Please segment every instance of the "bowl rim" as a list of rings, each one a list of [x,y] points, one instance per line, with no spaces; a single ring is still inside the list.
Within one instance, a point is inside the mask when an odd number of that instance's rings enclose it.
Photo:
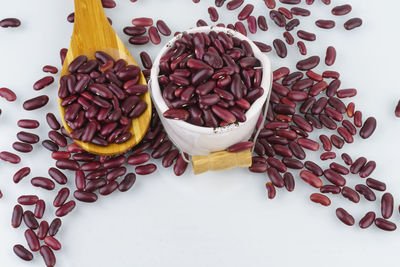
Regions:
[[[206,32],[207,33],[211,31],[220,32],[224,32],[229,35],[247,41],[253,49],[254,55],[261,63],[261,67],[263,71],[261,85],[264,91],[262,96],[257,99],[245,113],[247,120],[244,122],[239,122],[216,128],[210,127],[198,126],[182,120],[172,120],[176,127],[181,127],[191,132],[195,132],[201,134],[206,134],[225,133],[242,126],[246,124],[249,119],[257,114],[259,110],[263,111],[262,107],[266,100],[272,85],[272,71],[270,59],[257,47],[257,45],[247,37],[236,31],[228,28],[213,26],[204,26],[202,27],[195,27],[185,31],[175,36],[162,47],[154,61],[151,71],[150,79],[148,83],[152,99],[157,111],[162,119],[168,119],[161,116],[168,108],[162,96],[160,87],[158,82],[159,64],[161,57],[164,56],[168,49],[172,47],[175,42],[181,38],[183,34],[188,33]]]

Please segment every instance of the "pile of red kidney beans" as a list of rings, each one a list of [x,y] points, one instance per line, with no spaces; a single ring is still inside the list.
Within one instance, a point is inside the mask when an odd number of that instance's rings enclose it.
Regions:
[[[262,128],[255,143],[250,140],[227,148],[232,152],[254,148],[250,172],[264,174],[268,198],[273,199],[278,190],[294,191],[296,182],[307,183],[318,191],[310,195],[310,201],[326,206],[331,205],[331,194],[341,195],[350,202],[381,200],[381,212],[370,211],[357,221],[360,228],[367,228],[374,224],[377,228],[388,231],[396,230],[396,224],[390,220],[394,210],[394,198],[386,189],[385,183],[371,177],[377,163],[364,157],[354,158],[345,153],[338,154],[339,149],[357,140],[358,136],[365,139],[372,135],[377,124],[374,117],[363,119],[362,114],[349,99],[357,94],[357,89],[341,88],[340,73],[328,68],[321,73],[313,69],[324,64],[329,67],[335,64],[336,50],[332,45],[318,55],[308,55],[307,48],[317,37],[308,29],[301,28],[301,18],[312,16],[306,5],[314,5],[314,0],[265,0],[265,9],[258,12],[266,15],[254,16],[254,6],[242,0],[215,0],[215,5],[208,7],[210,24],[235,30],[249,37],[258,31],[268,31],[269,26],[282,30],[282,38],[254,42],[264,53],[273,53],[282,58],[289,56],[287,47],[296,44],[303,59],[295,63],[296,69],[285,66],[274,69],[273,82],[266,122],[261,115],[257,126]],[[28,262],[34,258],[33,252],[40,252],[47,267],[57,264],[54,252],[62,248],[56,235],[62,224],[61,218],[73,211],[77,201],[96,202],[99,195],[108,195],[117,191],[126,192],[134,185],[137,175],[147,175],[156,171],[157,165],[149,162],[161,160],[164,168],[172,167],[175,175],[183,175],[188,165],[179,151],[169,139],[157,115],[154,111],[150,126],[142,142],[126,153],[112,157],[94,155],[86,152],[72,141],[71,137],[60,124],[56,114],[45,114],[48,125],[40,125],[35,119],[23,118],[17,122],[21,130],[10,150],[0,152],[0,159],[17,165],[23,156],[27,157],[39,141],[50,153],[56,165],[48,170],[48,177],[30,177],[32,186],[55,191],[53,203],[47,203],[35,195],[23,195],[18,198],[11,219],[12,228],[26,227],[25,236],[28,248],[21,244],[14,245],[14,253]],[[164,92],[163,96],[172,111],[163,115],[168,118],[181,119],[200,126],[215,127],[245,120],[245,112],[255,99],[249,97],[259,88],[261,70],[257,69],[259,61],[252,57],[251,48],[228,35],[211,34],[206,35],[184,35],[180,42],[184,44],[172,48],[168,57],[162,65],[159,80]],[[138,96],[148,90],[136,84],[139,68],[111,58],[100,50],[93,61],[80,58],[78,64],[69,67],[76,74],[61,78],[60,96],[67,107],[70,125],[76,128],[74,138],[103,145],[127,141],[130,137],[126,130],[131,119],[141,114],[145,108]],[[144,45],[150,42],[156,45],[161,44],[161,36],[169,36],[173,33],[164,21],[141,17],[132,20],[132,25],[123,29],[131,44]],[[346,16],[343,25],[337,25],[334,20],[316,19],[314,25],[327,31],[341,26],[346,30],[352,30],[362,25],[362,20],[351,15],[351,5],[332,6],[330,0],[315,0],[323,3],[334,16]],[[46,65],[42,70],[49,75],[38,80],[32,88],[39,92],[54,82],[58,67]],[[24,102],[23,109],[37,113],[49,102],[49,96],[42,94]],[[321,151],[320,160],[332,162],[325,171],[316,163],[306,159],[306,151]],[[357,220],[343,208],[336,208],[336,217],[345,224],[352,227]],[[144,51],[140,54],[145,78],[149,78],[152,65],[151,56]],[[13,177],[15,184],[29,178],[31,170],[29,166],[22,167]],[[238,19],[226,25],[218,22],[221,9]],[[0,27],[17,27],[22,24],[17,18],[0,20]],[[0,88],[0,96],[9,101],[15,101],[17,97],[9,88]],[[361,181],[354,188],[346,185],[346,175],[358,175]],[[49,127],[48,137],[39,136],[30,131],[39,127]],[[104,8],[114,8],[117,4],[112,0],[102,0]],[[309,139],[309,133],[321,129],[318,140]],[[197,20],[196,26],[206,26],[208,18]],[[61,66],[68,50],[64,48],[60,50]],[[67,177],[62,170],[73,170],[76,177]],[[54,216],[44,217],[46,208],[54,211]],[[289,170],[299,171],[299,177],[295,177]],[[400,103],[395,112],[400,117]],[[67,20],[73,23],[73,14]]]

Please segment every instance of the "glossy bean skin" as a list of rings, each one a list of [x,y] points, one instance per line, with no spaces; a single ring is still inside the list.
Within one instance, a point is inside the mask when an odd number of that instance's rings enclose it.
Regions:
[[[11,90],[8,88],[2,87],[4,88],[0,88],[0,96],[6,99],[7,101],[12,102],[16,100],[17,98],[16,94]]]
[[[300,172],[300,177],[306,182],[312,186],[316,188],[320,188],[323,184],[321,179],[317,176],[311,172],[304,170]]]
[[[359,18],[352,18],[345,22],[344,27],[347,30],[353,30],[353,29],[361,26],[362,24],[362,20]]]
[[[371,211],[367,213],[366,214],[359,222],[359,226],[361,229],[365,229],[369,227],[374,223],[376,216],[376,214],[372,211]]]
[[[366,182],[367,186],[373,189],[380,191],[385,191],[386,189],[386,184],[382,182],[372,178],[367,178]]]
[[[269,199],[271,199],[275,198],[276,194],[276,190],[274,186],[271,182],[267,182],[266,184],[267,194]]]
[[[21,205],[15,205],[13,209],[12,217],[11,222],[12,227],[14,228],[18,228],[21,224],[23,217],[23,209]]]
[[[349,226],[353,226],[355,222],[354,217],[347,212],[347,211],[342,208],[337,208],[336,211],[336,215],[338,218],[340,220],[345,224]]]
[[[346,198],[355,203],[358,203],[360,201],[360,197],[357,192],[350,188],[346,186],[345,185],[342,189],[342,195]]]
[[[42,257],[47,267],[52,267],[56,265],[56,258],[52,250],[47,246],[41,246],[40,249],[40,254]]]
[[[389,221],[382,218],[376,218],[375,221],[375,225],[379,228],[385,231],[393,231],[397,229],[397,227],[395,223]]]
[[[364,185],[360,184],[359,184],[355,186],[355,190],[362,195],[369,201],[374,201],[376,200],[376,196],[374,192],[368,187]]]
[[[381,201],[381,212],[382,216],[384,219],[388,219],[392,216],[394,207],[394,199],[392,194],[387,192],[382,196]]]
[[[33,254],[24,247],[23,245],[17,244],[18,245],[14,245],[13,250],[16,255],[22,259],[26,261],[31,261],[33,258]]]

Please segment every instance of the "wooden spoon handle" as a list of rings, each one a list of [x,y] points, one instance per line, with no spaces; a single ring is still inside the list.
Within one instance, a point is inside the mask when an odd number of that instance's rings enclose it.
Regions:
[[[247,167],[251,166],[252,162],[251,150],[243,150],[245,151],[235,152],[222,151],[211,153],[210,155],[202,156],[192,156],[192,163],[194,174],[199,174],[211,170],[217,171],[220,170],[225,170],[237,167]]]

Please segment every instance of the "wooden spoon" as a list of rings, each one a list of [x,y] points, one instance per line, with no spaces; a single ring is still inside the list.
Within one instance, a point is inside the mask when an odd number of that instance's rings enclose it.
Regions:
[[[94,55],[96,51],[104,51],[116,60],[121,58],[125,60],[131,65],[138,65],[136,63],[123,43],[112,28],[105,14],[100,0],[75,0],[75,21],[70,46],[67,53],[61,73],[61,76],[69,74],[68,67],[71,62],[77,57],[84,54],[89,59],[95,59]],[[147,130],[151,119],[152,109],[150,94],[147,92],[140,98],[147,103],[147,108],[141,116],[132,120],[132,125],[130,129],[132,136],[129,140],[121,144],[112,143],[106,146],[99,146],[92,143],[86,143],[78,140],[74,140],[78,145],[88,152],[98,155],[110,156],[126,152],[141,141]],[[71,134],[72,130],[64,119],[65,113],[65,108],[61,106],[61,99],[59,99],[59,107],[63,125],[67,132]],[[140,84],[147,84],[142,72],[139,81]]]

